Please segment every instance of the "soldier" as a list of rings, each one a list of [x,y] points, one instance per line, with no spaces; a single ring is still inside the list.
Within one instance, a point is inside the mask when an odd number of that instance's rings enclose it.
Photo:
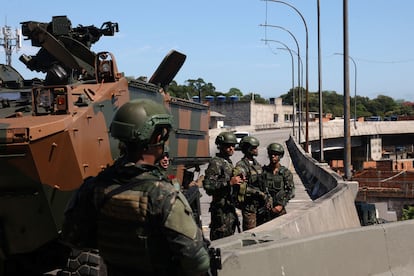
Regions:
[[[191,207],[193,212],[193,216],[196,223],[201,229],[202,223],[200,217],[201,211],[200,200],[201,194],[198,188],[202,186],[201,181],[202,180],[192,181],[184,188],[176,176],[176,168],[171,163],[168,144],[164,146],[164,151],[160,159],[156,163],[156,165],[164,176],[168,179],[177,191],[181,191],[183,193]]]
[[[203,242],[202,233],[193,219],[191,209],[182,193],[176,190],[154,164],[162,155],[172,124],[172,117],[162,105],[150,100],[135,100],[127,103],[120,108],[115,115],[110,128],[111,135],[125,144],[125,162],[119,162],[105,170],[82,185],[65,212],[65,219],[62,236],[65,241],[79,247],[92,246],[96,245],[107,266],[108,275],[199,275],[207,272],[209,268],[209,256]],[[89,221],[96,221],[95,228],[82,229]],[[93,204],[92,208],[86,208],[89,202]]]
[[[157,162],[156,165],[160,168],[161,172],[163,170],[167,171],[167,168],[168,170],[170,164],[169,151],[169,147],[166,145],[164,145],[164,149],[163,153],[160,158]]]
[[[173,185],[177,190],[181,190],[181,185],[179,181],[176,177],[176,175],[174,169],[171,165],[171,162],[169,154],[169,148],[166,144],[164,147],[164,151],[162,155],[158,161],[157,160],[156,165],[159,169],[164,175],[165,177],[171,181]]]
[[[235,169],[236,173],[244,171],[246,180],[244,184],[240,186],[239,201],[241,207],[243,219],[243,231],[251,229],[257,226],[257,213],[267,211],[269,201],[269,197],[266,193],[262,180],[262,167],[255,158],[258,154],[258,147],[260,143],[258,139],[252,136],[246,136],[241,139],[240,144],[241,151],[244,155],[242,159],[237,163]]]
[[[210,228],[210,239],[213,240],[233,235],[237,226],[239,228],[238,217],[236,213],[234,188],[240,184],[241,180],[240,176],[233,176],[233,164],[230,158],[234,153],[235,147],[237,140],[233,132],[222,132],[215,138],[215,143],[219,151],[216,156],[211,159],[205,172],[205,176],[203,182],[203,186],[207,194],[213,197],[210,206],[211,219]]]
[[[267,150],[269,161],[268,165],[263,166],[264,176],[264,182],[267,189],[272,197],[273,201],[273,207],[269,210],[267,220],[271,220],[272,219],[280,216],[286,214],[286,210],[285,207],[289,200],[295,196],[295,188],[293,180],[293,176],[290,170],[279,163],[281,159],[284,155],[284,149],[282,145],[278,143],[272,143],[268,145]]]

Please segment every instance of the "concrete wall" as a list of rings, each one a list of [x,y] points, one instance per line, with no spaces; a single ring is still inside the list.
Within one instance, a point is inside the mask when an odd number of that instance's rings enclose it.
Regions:
[[[285,124],[285,117],[292,117],[293,111],[293,106],[283,105],[281,97],[274,100],[274,104],[258,104],[253,101],[245,102],[234,102],[230,101],[220,102],[216,101],[210,103],[210,109],[225,115],[224,121],[224,125],[229,126],[235,126],[250,125],[258,129],[278,127],[281,124]]]
[[[262,276],[271,275],[302,276],[365,276],[369,275],[386,276],[408,276],[414,274],[414,241],[411,236],[414,231],[414,221],[409,221],[371,226],[343,231],[325,233],[301,239],[293,239],[276,242],[265,242],[250,246],[243,250],[223,251],[222,255],[223,261],[223,269],[219,271],[218,275],[234,276],[251,275],[258,275]]]
[[[276,125],[280,123],[285,123],[285,117],[291,117],[293,111],[293,107],[288,105],[282,105],[282,98],[277,98],[274,104],[258,104],[252,102],[251,111],[251,124],[257,128],[264,128],[267,126],[272,129],[272,125]]]
[[[291,212],[277,219],[246,232],[212,242],[212,246],[221,249],[223,266],[218,275],[275,275],[338,276],[357,276],[361,275],[396,276],[414,275],[414,240],[412,236],[414,229],[414,221],[399,222],[365,227],[360,227],[354,204],[358,186],[356,182],[345,182],[325,164],[316,162],[295,143],[292,138],[287,143],[291,158],[295,163],[296,172],[301,172],[308,181],[316,199],[312,202],[304,205],[302,209]]]
[[[223,118],[225,126],[234,126],[247,125],[251,125],[250,115],[251,111],[251,106],[250,102],[212,102],[210,105],[210,109],[226,116]]]

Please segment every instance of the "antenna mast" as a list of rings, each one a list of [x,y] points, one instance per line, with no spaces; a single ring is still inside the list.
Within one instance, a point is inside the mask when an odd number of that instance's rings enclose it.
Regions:
[[[3,37],[0,37],[0,45],[3,46],[6,54],[6,64],[10,66],[11,66],[11,58],[13,50],[16,49],[16,53],[22,46],[22,34],[21,29],[16,29],[14,34],[13,35],[12,28],[6,24],[2,29],[2,33]]]

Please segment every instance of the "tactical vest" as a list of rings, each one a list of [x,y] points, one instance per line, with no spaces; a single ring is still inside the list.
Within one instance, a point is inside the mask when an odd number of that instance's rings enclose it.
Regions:
[[[290,192],[291,192],[287,186],[289,183],[286,182],[285,175],[287,168],[283,166],[281,166],[278,171],[277,174],[273,174],[273,170],[267,167],[264,168],[263,181],[266,188],[273,199],[273,205],[281,205],[285,206],[290,198]]]
[[[280,167],[278,173],[276,174],[272,174],[274,173],[267,170],[264,170],[264,182],[269,192],[272,196],[278,192],[284,189],[284,178],[283,174],[286,169],[284,166]]]
[[[263,170],[259,163],[255,159],[251,164],[247,158],[242,158],[236,165],[236,167],[242,167],[247,174],[247,181],[240,185],[238,200],[242,210],[250,212],[255,212],[260,204],[259,201],[263,201],[263,196],[261,195],[265,191],[262,178]]]
[[[99,206],[98,233],[98,247],[102,256],[109,266],[113,266],[133,271],[160,275],[175,274],[170,270],[175,266],[171,258],[172,254],[166,246],[167,242],[161,232],[161,226],[166,219],[162,216],[164,207],[162,203],[172,204],[171,199],[177,195],[173,186],[159,175],[155,175],[148,171],[126,181],[113,180],[109,185],[104,185],[97,189],[96,202],[105,202]],[[123,185],[130,186],[119,193],[110,194]]]
[[[262,179],[263,170],[260,164],[255,160],[253,160],[253,164],[250,164],[248,159],[243,159],[239,162],[242,162],[244,168],[247,170],[248,174],[247,176],[248,184],[261,190],[262,190],[263,186]]]

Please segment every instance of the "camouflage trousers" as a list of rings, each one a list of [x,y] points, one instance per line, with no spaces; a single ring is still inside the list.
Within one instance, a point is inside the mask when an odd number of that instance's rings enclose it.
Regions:
[[[242,213],[243,221],[243,231],[245,231],[256,227],[257,225],[256,216],[256,212],[243,211]]]
[[[260,206],[259,201],[250,198],[244,202],[241,207],[241,208],[243,220],[242,226],[243,224],[243,231],[245,231],[254,228],[258,226],[257,221],[257,212]]]
[[[215,205],[212,203],[209,210],[211,214],[210,233],[210,240],[214,240],[222,238],[233,235],[235,232],[236,227],[238,223],[238,219],[235,211],[235,207],[231,205],[223,205],[225,206]]]

